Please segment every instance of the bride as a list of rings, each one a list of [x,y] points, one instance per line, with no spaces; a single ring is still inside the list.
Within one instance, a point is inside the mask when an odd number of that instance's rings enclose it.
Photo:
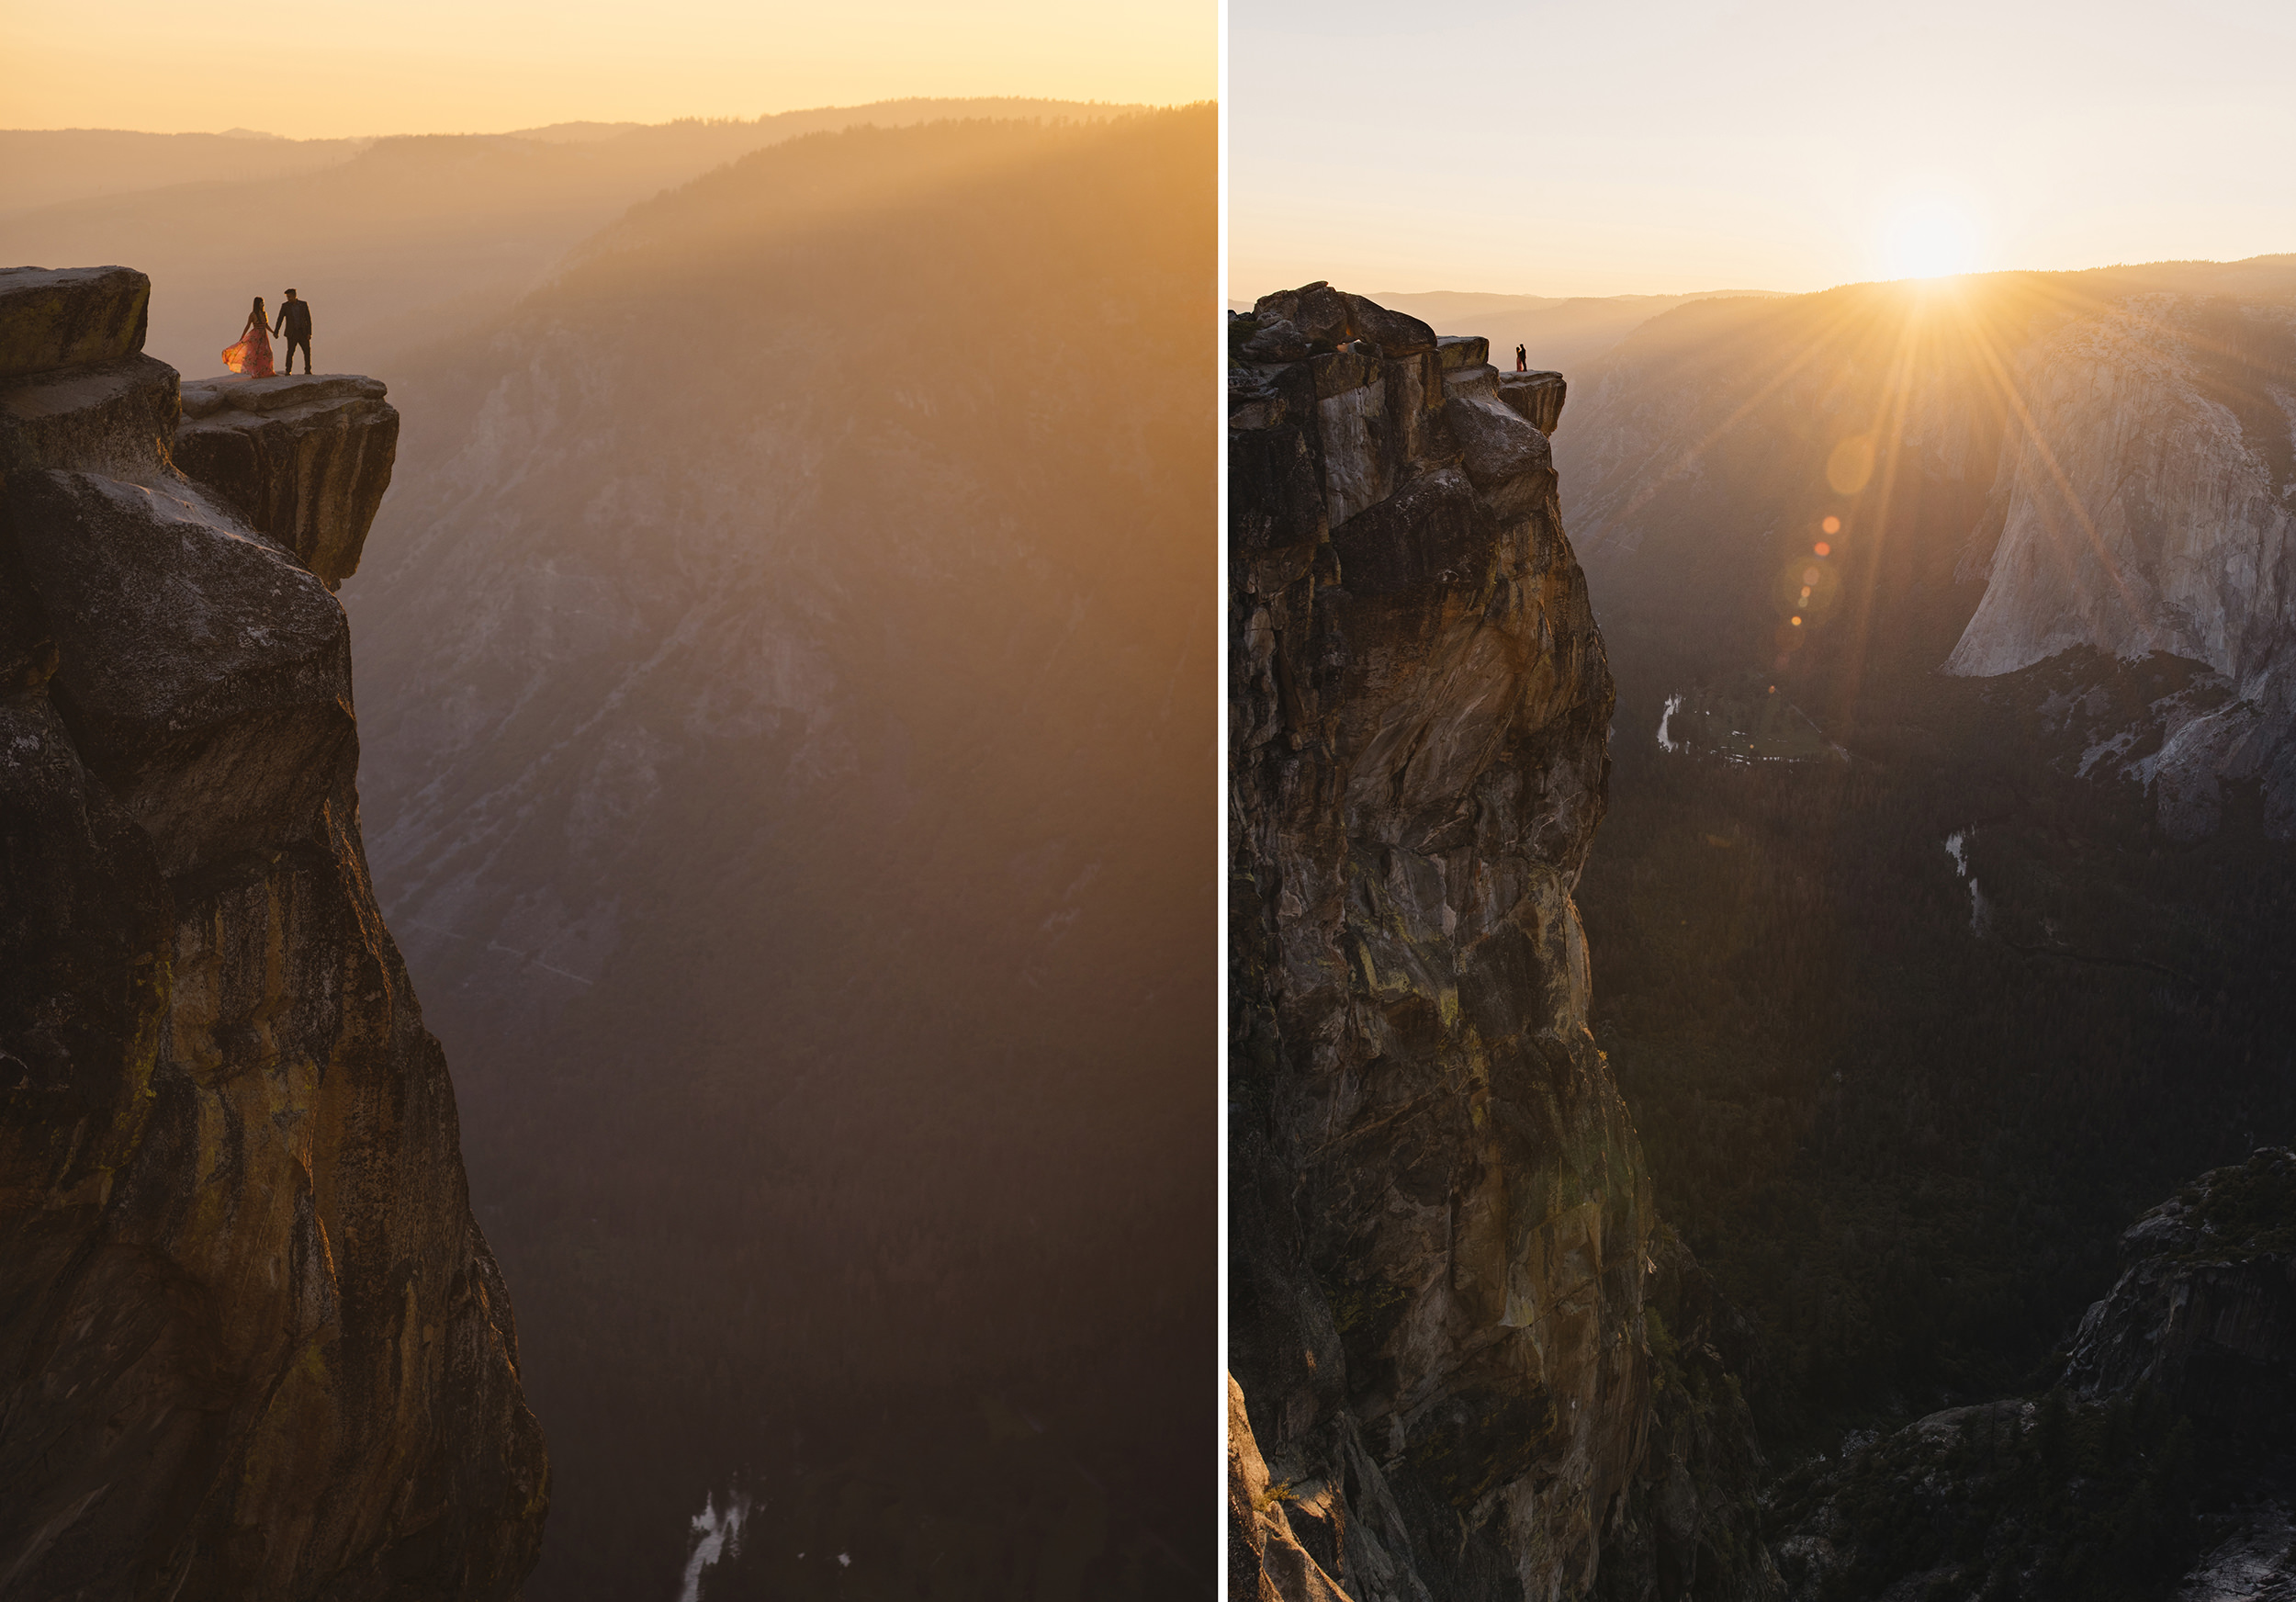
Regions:
[[[253,299],[253,306],[240,341],[221,352],[221,358],[228,370],[253,378],[275,377],[267,321],[263,299],[259,295]]]

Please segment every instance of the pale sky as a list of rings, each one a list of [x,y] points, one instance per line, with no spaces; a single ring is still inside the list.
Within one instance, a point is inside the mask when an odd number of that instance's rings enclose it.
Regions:
[[[1322,277],[1359,291],[1466,290],[1550,295],[1687,292],[1728,288],[1797,290],[1946,270],[2078,267],[2174,258],[2227,259],[2296,249],[2296,5],[2288,0],[2088,1],[1941,0],[1880,5],[1844,0],[1635,0],[1627,5],[1570,0],[1230,0],[1230,298],[1243,299]]]
[[[298,138],[430,132],[491,132],[570,120],[658,122],[687,116],[736,117],[910,96],[1029,96],[1171,105],[1216,97],[1217,0],[826,0],[807,5],[686,0],[298,0],[287,6],[193,6],[177,0],[0,0],[0,126],[18,129],[107,128],[177,133],[244,128]]]

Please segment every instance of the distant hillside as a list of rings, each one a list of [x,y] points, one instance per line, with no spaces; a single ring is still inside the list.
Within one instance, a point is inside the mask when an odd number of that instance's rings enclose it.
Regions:
[[[374,142],[371,139],[290,140],[250,136],[242,132],[164,134],[107,130],[0,130],[0,236],[7,242],[4,254],[20,255],[19,245],[38,243],[39,233],[18,233],[17,215],[42,207],[190,184],[262,184],[301,175],[347,161]]]
[[[253,295],[273,306],[290,284],[314,307],[314,356],[323,370],[379,372],[396,366],[409,347],[483,326],[544,277],[563,252],[639,201],[753,151],[808,132],[977,116],[1106,118],[1123,108],[1050,101],[915,99],[785,113],[751,121],[684,120],[620,131],[596,125],[562,125],[521,135],[416,135],[369,141],[305,141],[89,132],[0,134],[1,164],[23,197],[0,209],[0,258],[40,265],[135,262],[154,280],[147,350],[194,378],[220,372],[219,352],[235,339]]]
[[[1201,317],[1216,293],[1216,116],[1200,107],[1080,126],[980,120],[816,135],[761,151],[631,210],[508,314],[389,370],[405,424],[397,486],[345,596],[359,648],[364,814],[376,880],[457,1073],[475,1201],[518,1296],[525,1374],[551,1440],[558,1509],[534,1593],[562,1599],[652,1595],[677,1572],[705,1495],[752,1495],[790,1529],[711,1571],[711,1596],[906,1595],[929,1571],[955,1595],[1208,1596],[1216,1570],[1200,1491],[1213,1438],[1203,1382],[1213,1347],[1216,384]]]
[[[1691,301],[1739,297],[1767,298],[1773,292],[1756,290],[1716,290],[1692,294],[1560,298],[1460,291],[1383,292],[1371,296],[1378,303],[1425,321],[1440,334],[1487,335],[1495,363],[1511,367],[1514,344],[1525,344],[1530,367],[1563,371],[1567,376],[1609,350],[1649,320]],[[1250,301],[1232,302],[1236,310],[1249,310]]]

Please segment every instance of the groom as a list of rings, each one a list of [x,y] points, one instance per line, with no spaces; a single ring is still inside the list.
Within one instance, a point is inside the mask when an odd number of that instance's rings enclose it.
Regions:
[[[279,368],[282,377],[291,372],[295,351],[298,345],[302,348],[306,376],[310,372],[311,318],[309,304],[298,299],[297,291],[291,288],[285,290],[273,331],[275,334],[284,333],[287,339],[286,356]]]

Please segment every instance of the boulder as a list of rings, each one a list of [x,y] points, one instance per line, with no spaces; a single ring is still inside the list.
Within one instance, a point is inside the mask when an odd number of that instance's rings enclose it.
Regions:
[[[1260,298],[1255,306],[1255,315],[1266,322],[1287,322],[1306,340],[1339,347],[1354,340],[1368,341],[1384,355],[1400,356],[1436,351],[1438,342],[1431,327],[1420,320],[1384,308],[1364,297],[1345,293],[1321,282]]]
[[[1546,435],[1507,406],[1487,399],[1453,394],[1445,401],[1445,421],[1463,451],[1466,473],[1492,513],[1501,517],[1521,515],[1553,492],[1554,478],[1551,453]]]
[[[2076,1337],[2066,1369],[2066,1386],[2085,1401],[2109,1397],[2150,1382],[2196,1420],[2240,1434],[2289,1430],[2296,1398],[2296,1150],[2265,1147],[2245,1163],[2211,1171],[2138,1221],[2122,1237],[2126,1267],[2110,1293],[2088,1309]]]
[[[178,377],[174,367],[138,354],[90,366],[50,371],[0,385],[0,477],[25,468],[74,468],[141,482],[165,472],[178,419]]]
[[[54,687],[82,757],[155,840],[163,871],[175,874],[308,831],[321,801],[355,769],[347,623],[340,606],[310,572],[277,550],[219,522],[193,501],[92,475],[51,470],[11,475],[6,497],[25,572],[58,651]]]
[[[111,361],[141,352],[147,327],[151,282],[146,275],[122,266],[51,269],[27,266],[0,270],[0,380],[70,367]]]
[[[1566,381],[1562,374],[1551,371],[1507,372],[1498,374],[1498,397],[1544,434],[1551,434],[1558,424],[1566,396]]]
[[[213,491],[256,531],[292,552],[332,590],[354,573],[394,466],[400,419],[381,381],[359,376],[329,375],[314,377],[205,380],[184,385],[184,420],[174,438],[174,459],[179,470]]]
[[[1418,319],[1384,308],[1364,297],[1349,295],[1343,297],[1349,311],[1349,326],[1352,336],[1375,343],[1387,356],[1401,356],[1435,351],[1438,340],[1430,325]]]
[[[1446,335],[1440,338],[1437,345],[1442,368],[1446,372],[1462,367],[1484,366],[1489,362],[1490,341],[1486,336]]]

